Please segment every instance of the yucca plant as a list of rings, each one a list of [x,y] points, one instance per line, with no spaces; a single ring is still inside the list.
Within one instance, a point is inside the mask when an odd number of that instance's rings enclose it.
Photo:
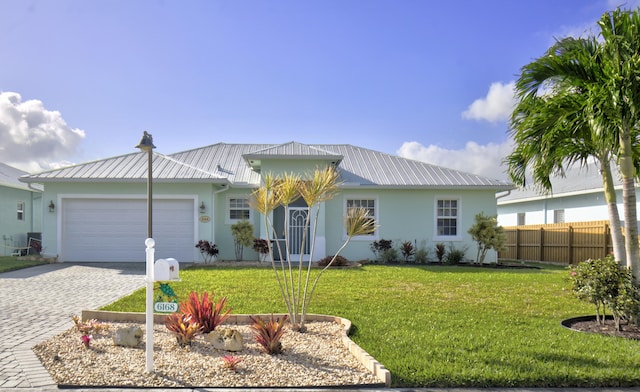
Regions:
[[[322,203],[331,199],[337,194],[340,183],[339,174],[331,165],[323,169],[319,168],[305,178],[291,173],[277,178],[268,173],[263,176],[263,185],[253,192],[250,205],[264,216],[265,229],[268,238],[274,238],[275,230],[270,220],[271,213],[279,206],[283,206],[286,217],[289,213],[289,206],[299,198],[303,198],[309,209],[315,213],[314,225],[311,229],[311,213],[307,215],[300,244],[294,248],[299,249],[300,257],[297,273],[294,269],[291,260],[291,245],[288,231],[284,233],[284,251],[281,247],[280,241],[275,242],[281,256],[279,266],[274,262],[272,243],[268,242],[269,254],[274,272],[289,314],[290,322],[295,330],[304,331],[305,318],[308,306],[319,278],[325,270],[333,264],[333,260],[318,274],[311,287],[311,267],[315,246],[318,219]],[[375,230],[376,223],[365,208],[349,208],[345,222],[348,238],[333,257],[337,257],[350,241],[353,236],[369,234]],[[309,256],[306,266],[306,275],[303,269],[306,243],[310,243]],[[311,238],[307,238],[309,231]]]
[[[191,317],[192,320],[199,325],[202,333],[208,333],[212,331],[219,325],[225,322],[230,317],[231,307],[223,311],[226,304],[226,297],[220,298],[217,303],[213,303],[214,294],[209,295],[206,291],[202,295],[201,299],[196,292],[192,291],[188,296],[187,300],[181,302],[179,308],[180,312]]]
[[[193,320],[190,315],[179,313],[174,313],[167,316],[165,323],[166,328],[175,335],[178,345],[182,347],[191,345],[196,336],[201,333],[201,328],[199,324]]]
[[[258,316],[249,316],[252,322],[250,329],[254,331],[256,341],[266,353],[271,355],[280,354],[282,351],[281,339],[285,331],[284,325],[287,319],[287,315],[284,315],[282,318],[276,319],[272,315],[270,320],[266,322]]]

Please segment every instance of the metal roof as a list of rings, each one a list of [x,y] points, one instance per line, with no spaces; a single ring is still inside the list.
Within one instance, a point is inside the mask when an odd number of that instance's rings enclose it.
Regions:
[[[66,167],[21,177],[21,181],[28,182],[82,182],[105,181],[129,181],[133,182],[146,181],[148,174],[148,154],[144,152],[139,152]],[[152,174],[154,181],[171,181],[216,182],[226,182],[223,177],[207,172],[198,167],[194,167],[164,155],[154,152],[152,156]]]
[[[551,192],[547,194],[533,186],[513,190],[510,194],[499,199],[497,204],[505,204],[519,202],[527,200],[547,199],[549,198],[566,196],[576,194],[603,192],[603,182],[598,165],[592,163],[584,167],[574,166],[565,171],[565,176],[555,176],[550,179],[552,187]],[[612,173],[614,176],[614,187],[618,188],[622,184],[619,177],[615,177],[617,172],[615,168],[615,164],[612,164]]]
[[[2,186],[35,192],[41,191],[41,189],[33,189],[24,183],[19,181],[20,177],[29,173],[3,163],[0,163],[0,186]]]
[[[273,158],[322,159],[335,161],[345,187],[423,188],[462,189],[475,189],[480,188],[500,190],[506,190],[514,188],[510,183],[484,177],[346,144],[303,144],[296,142],[281,144],[232,144],[220,143],[172,154],[167,156],[154,153],[153,166],[153,177],[161,180],[172,181],[198,181],[227,182],[236,186],[257,186],[260,182],[260,173],[253,170],[246,160],[251,158],[264,160]],[[145,153],[136,153],[37,174],[22,179],[28,182],[70,181],[88,180],[146,180],[147,160]]]

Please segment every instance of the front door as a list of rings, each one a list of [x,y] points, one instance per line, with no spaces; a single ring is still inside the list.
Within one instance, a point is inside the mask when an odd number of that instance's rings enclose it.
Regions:
[[[308,207],[289,207],[289,212],[287,222],[287,229],[292,262],[293,261],[299,261],[301,254],[304,254],[303,260],[307,260],[310,253],[310,232],[309,227],[305,227],[307,223],[307,218],[309,214]]]

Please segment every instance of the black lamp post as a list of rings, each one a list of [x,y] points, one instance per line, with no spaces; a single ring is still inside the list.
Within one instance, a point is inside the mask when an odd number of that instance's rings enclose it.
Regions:
[[[152,151],[155,147],[153,143],[153,136],[146,131],[145,130],[143,136],[140,142],[136,147],[143,151],[148,153],[148,168],[147,191],[147,205],[148,209],[147,213],[148,221],[148,234],[147,238],[153,238],[152,233]]]

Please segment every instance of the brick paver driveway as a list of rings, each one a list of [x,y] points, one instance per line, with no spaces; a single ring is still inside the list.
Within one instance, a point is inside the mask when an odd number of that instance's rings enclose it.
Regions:
[[[0,366],[0,390],[11,388],[55,388],[53,381],[31,349],[35,345],[73,326],[71,319],[72,314],[80,315],[81,310],[94,309],[112,302],[144,285],[145,263],[59,263],[39,266],[0,274]]]

